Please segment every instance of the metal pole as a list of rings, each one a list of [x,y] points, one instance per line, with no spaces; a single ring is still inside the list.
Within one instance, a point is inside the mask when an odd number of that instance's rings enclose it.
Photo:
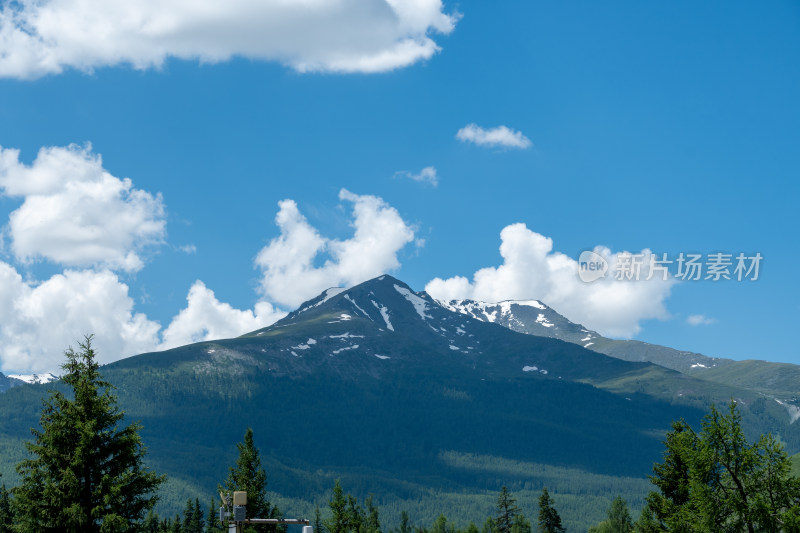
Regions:
[[[290,524],[301,525],[310,525],[310,520],[304,519],[266,519],[252,518],[244,521],[245,523],[252,524],[269,524],[280,525],[285,524],[292,525]]]

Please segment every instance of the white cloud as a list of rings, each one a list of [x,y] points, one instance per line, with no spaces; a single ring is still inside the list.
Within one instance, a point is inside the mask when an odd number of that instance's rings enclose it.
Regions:
[[[142,69],[161,66],[168,57],[215,62],[224,61],[234,56],[281,62],[299,71],[378,72],[400,68],[431,57],[440,48],[431,37],[432,33],[449,34],[454,28],[459,16],[444,13],[441,0],[266,0],[259,2],[248,0],[211,1],[141,0],[135,2],[120,0],[23,0],[4,4],[0,10],[0,77],[30,78],[59,73],[68,68],[90,71],[98,67],[126,64]]]
[[[299,211],[296,203],[292,200],[285,200],[279,203],[280,208],[275,220],[282,233],[260,251],[255,262],[262,271],[261,289],[265,298],[280,305],[294,307],[332,286],[353,285],[399,267],[397,252],[414,239],[414,231],[403,220],[397,211],[378,197],[366,195],[356,195],[342,188],[339,194],[339,199],[353,204],[353,237],[345,240],[329,239],[321,236]],[[322,253],[327,253],[329,257],[321,266],[315,266],[315,262]]]
[[[64,271],[37,285],[24,281],[18,272],[10,265],[0,262],[0,368],[30,372],[56,372],[63,361],[64,349],[82,339],[83,334],[94,334],[99,363],[107,363],[123,357],[153,350],[157,347],[159,325],[133,310],[134,303],[128,293],[128,287],[110,271]]]
[[[584,283],[579,278],[577,261],[564,254],[553,251],[553,243],[551,239],[530,230],[522,223],[506,226],[501,232],[500,252],[504,263],[497,267],[486,267],[475,272],[472,281],[461,275],[447,279],[435,278],[426,285],[426,291],[438,300],[471,299],[493,302],[512,299],[540,299],[571,320],[582,324],[603,334],[618,337],[630,337],[640,331],[640,322],[649,319],[666,319],[669,315],[664,304],[675,282],[671,277],[664,281],[658,275],[646,281],[650,252],[644,249],[644,266],[641,271],[640,281],[618,281],[611,275],[591,283]],[[621,254],[611,254],[609,249],[598,247],[594,251],[610,259],[610,272],[614,273],[617,260]]]
[[[716,323],[716,319],[708,317],[704,315],[700,314],[696,314],[694,315],[690,315],[687,319],[687,323],[692,326],[709,325]]]
[[[142,268],[143,262],[140,254],[145,247],[163,242],[165,231],[164,205],[160,196],[133,188],[130,178],[118,179],[103,168],[101,157],[92,153],[90,146],[71,145],[67,147],[45,147],[40,150],[34,162],[29,166],[19,162],[19,150],[0,148],[0,192],[8,196],[23,198],[23,204],[9,215],[8,234],[11,240],[11,250],[18,261],[27,262],[42,258],[71,267],[97,266],[134,272]]]
[[[399,171],[395,173],[394,177],[404,177],[419,182],[424,182],[428,183],[434,187],[438,186],[438,177],[436,168],[433,166],[424,167],[419,173],[413,173],[409,171]]]
[[[162,242],[165,236],[164,206],[161,198],[133,188],[130,179],[118,179],[103,169],[102,160],[87,147],[72,146],[64,148],[43,148],[30,166],[20,163],[18,151],[0,148],[0,193],[23,200],[21,206],[11,213],[6,231],[14,258],[21,263],[44,258],[69,268],[44,280],[25,280],[13,265],[0,261],[0,370],[27,373],[57,372],[65,349],[86,334],[94,334],[101,364],[125,357],[200,341],[234,337],[269,325],[286,314],[272,304],[294,306],[333,285],[354,284],[398,267],[397,252],[414,239],[414,232],[394,209],[378,197],[340,191],[339,199],[352,205],[354,236],[343,240],[325,238],[304,219],[293,200],[282,201],[276,219],[282,233],[260,252],[255,264],[262,270],[261,299],[252,310],[239,310],[221,301],[198,279],[188,291],[186,307],[174,316],[167,328],[135,311],[129,288],[111,269],[134,271],[144,266],[140,253],[146,245]],[[175,248],[194,254],[194,245]],[[318,266],[321,254],[328,259]]]
[[[191,343],[217,339],[234,337],[270,325],[287,314],[275,309],[267,302],[258,303],[254,312],[250,310],[239,310],[226,303],[221,302],[215,297],[214,292],[208,289],[203,282],[198,280],[192,286],[187,296],[187,307],[173,318],[169,326],[163,333],[163,342],[158,349],[167,349]]]
[[[522,132],[513,130],[503,125],[494,128],[486,129],[472,123],[458,130],[456,137],[457,139],[463,142],[470,142],[480,146],[526,149],[533,145],[531,142]]]

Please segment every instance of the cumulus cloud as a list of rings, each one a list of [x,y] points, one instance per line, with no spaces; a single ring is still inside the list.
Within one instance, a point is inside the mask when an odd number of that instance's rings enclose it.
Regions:
[[[59,73],[68,68],[89,71],[99,67],[126,64],[141,69],[161,66],[168,57],[217,62],[236,56],[280,62],[299,71],[378,72],[400,68],[429,58],[440,49],[431,34],[449,34],[454,28],[459,15],[444,13],[441,0],[311,0],[299,1],[267,0],[260,2],[245,0],[212,1],[142,0],[134,2],[118,0],[22,0],[3,4],[0,8],[0,76],[24,79]]]
[[[22,205],[10,214],[8,228],[12,251],[17,260],[27,262],[38,259],[45,259],[70,267],[101,266],[105,268],[137,271],[143,267],[141,252],[146,246],[162,243],[165,236],[164,206],[160,196],[134,188],[130,179],[115,177],[103,168],[101,157],[93,153],[90,146],[71,145],[67,147],[45,147],[40,150],[34,162],[29,166],[19,162],[19,150],[0,148],[0,194],[23,199]]]
[[[438,186],[438,177],[436,168],[433,166],[429,166],[423,168],[419,173],[415,173],[408,171],[399,171],[395,173],[394,178],[407,178],[415,181],[428,183],[434,187]]]
[[[690,315],[687,319],[687,323],[692,326],[709,325],[716,323],[716,319],[708,317],[704,315],[700,314]]]
[[[526,149],[532,146],[532,142],[524,135],[520,131],[516,131],[503,125],[488,129],[483,128],[474,123],[471,123],[457,131],[456,138],[463,142],[470,142],[479,146],[488,147],[497,147],[521,149]]]
[[[153,350],[157,345],[160,326],[142,314],[133,312],[134,303],[128,293],[128,287],[111,271],[78,271],[68,270],[37,285],[23,280],[20,274],[10,265],[0,261],[0,365],[4,369],[38,372],[57,371],[62,361],[65,348],[76,343],[83,334],[94,333],[100,363],[107,363],[123,357]]]
[[[214,292],[207,288],[203,282],[198,280],[192,286],[187,296],[187,307],[174,317],[169,325],[163,333],[163,342],[159,348],[167,349],[191,343],[238,336],[271,324],[283,317],[287,313],[277,310],[267,302],[261,302],[256,305],[255,312],[250,310],[238,310],[216,298]]]
[[[471,281],[462,275],[446,279],[436,278],[427,284],[426,291],[438,300],[471,299],[493,302],[517,299],[539,299],[573,321],[584,325],[603,334],[616,337],[630,337],[640,331],[642,321],[649,319],[665,319],[669,317],[664,303],[676,281],[669,276],[665,281],[660,274],[649,276],[650,251],[645,250],[641,253],[642,265],[638,280],[617,280],[613,274],[587,284],[579,279],[577,261],[562,253],[553,251],[553,243],[551,239],[530,230],[522,222],[505,227],[501,232],[500,254],[504,262],[500,266],[483,268],[474,273]],[[593,251],[609,259],[610,272],[615,272],[619,260],[625,257],[624,253],[613,254],[606,248],[598,247]]]
[[[356,195],[342,188],[339,194],[340,200],[353,204],[352,238],[341,240],[325,238],[304,217],[293,200],[280,201],[276,222],[282,233],[259,252],[255,262],[262,272],[261,289],[265,298],[280,305],[294,307],[332,286],[353,285],[399,267],[397,253],[408,243],[414,240],[414,232],[395,209],[378,197],[367,195]],[[325,253],[329,257],[318,267],[315,262]]]
[[[254,264],[261,270],[261,300],[251,309],[240,310],[220,300],[202,281],[196,281],[188,291],[185,308],[176,314],[166,328],[135,311],[128,285],[113,271],[133,272],[143,267],[142,248],[165,239],[165,209],[161,197],[134,188],[130,180],[116,178],[103,168],[101,158],[88,147],[71,146],[64,148],[43,148],[30,166],[20,163],[18,151],[0,148],[0,194],[22,199],[21,206],[12,212],[5,230],[13,257],[22,263],[43,258],[67,268],[45,280],[25,279],[14,265],[0,260],[0,370],[28,373],[58,372],[65,348],[87,334],[94,334],[101,364],[129,356],[200,341],[233,337],[270,325],[287,313],[278,306],[293,307],[333,285],[354,284],[398,267],[397,252],[414,239],[414,233],[395,209],[377,197],[340,190],[339,199],[352,206],[353,237],[341,240],[324,237],[306,221],[292,200],[281,201],[276,221],[282,233],[261,250]],[[178,248],[185,253],[196,253],[191,245]]]

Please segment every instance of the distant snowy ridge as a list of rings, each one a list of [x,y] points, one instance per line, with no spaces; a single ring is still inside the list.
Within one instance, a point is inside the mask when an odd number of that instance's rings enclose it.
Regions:
[[[60,378],[50,373],[45,373],[43,374],[11,374],[7,375],[7,377],[15,379],[31,384],[43,384],[51,382]]]

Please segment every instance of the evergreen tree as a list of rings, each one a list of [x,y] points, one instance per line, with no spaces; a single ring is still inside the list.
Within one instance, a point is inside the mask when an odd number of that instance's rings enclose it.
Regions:
[[[364,533],[365,519],[365,515],[363,510],[354,496],[347,494],[347,521],[349,526],[348,530],[353,533]]]
[[[182,533],[182,525],[180,516],[176,514],[175,518],[174,519],[171,523],[170,530],[169,528],[168,533]]]
[[[514,518],[519,511],[519,509],[516,504],[516,500],[512,497],[506,486],[503,485],[498,499],[497,506],[496,529],[497,533],[511,533]]]
[[[204,522],[202,510],[199,504],[199,499],[196,498],[193,503],[191,499],[187,500],[187,504],[184,511],[182,533],[203,533],[204,529]]]
[[[514,517],[514,521],[511,529],[512,533],[532,533],[531,523],[521,512]]]
[[[697,435],[683,422],[675,422],[665,441],[666,449],[663,463],[655,465],[652,480],[660,491],[648,494],[646,506],[636,526],[642,532],[669,531],[683,532],[700,531],[745,531],[752,533],[759,531],[800,531],[800,481],[790,474],[790,460],[778,441],[770,435],[763,435],[753,444],[748,443],[741,426],[741,416],[737,411],[735,402],[731,402],[725,414],[712,405],[710,414],[703,419],[701,432]]]
[[[22,484],[13,490],[19,513],[18,520],[22,530],[34,532],[125,532],[133,529],[157,500],[156,489],[166,479],[143,467],[145,451],[139,433],[140,427],[137,423],[122,428],[124,414],[117,408],[117,397],[111,392],[112,386],[101,378],[91,343],[92,338],[88,335],[77,353],[69,348],[65,353],[67,361],[61,368],[66,372],[60,381],[72,390],[70,397],[57,390],[51,390],[44,403],[40,420],[42,430],[32,430],[34,442],[25,443],[31,457],[16,465]]]
[[[401,513],[401,520],[400,524],[399,533],[411,533],[412,526],[410,525],[408,512],[404,509]]]
[[[162,530],[158,515],[151,509],[149,510],[142,523],[140,529],[142,533],[160,533]]]
[[[625,500],[620,496],[616,496],[612,502],[608,511],[607,519],[596,526],[589,529],[589,533],[631,533],[633,530],[633,522]]]
[[[440,514],[435,521],[429,533],[447,533],[454,528],[448,528],[448,522],[446,517],[444,514]]]
[[[215,506],[215,501],[213,497],[209,504],[209,510],[207,515],[205,528],[205,533],[222,533],[227,530],[223,529],[220,523],[219,516],[219,506]]]
[[[243,442],[236,444],[239,454],[234,467],[230,467],[229,474],[224,487],[227,492],[240,491],[247,491],[246,518],[280,518],[280,511],[276,506],[272,506],[268,500],[266,494],[267,476],[260,459],[259,452],[254,443],[252,428],[247,428]],[[276,531],[276,526],[267,526],[259,530],[252,526],[245,526],[244,533],[256,533],[266,531]]]
[[[479,533],[479,531],[475,523],[471,521],[468,525],[465,531],[465,533]]]
[[[340,481],[337,479],[334,486],[332,496],[329,502],[329,507],[331,511],[330,519],[322,521],[328,533],[347,533],[349,530],[349,525],[347,505],[348,501],[344,494]]]
[[[364,529],[363,527],[364,533],[381,533],[381,529],[378,510],[374,503],[372,494],[365,500],[366,511]]]
[[[538,526],[541,533],[564,533],[565,529],[562,525],[560,516],[553,505],[554,503],[549,494],[548,490],[545,486],[539,499],[539,503]]]
[[[654,475],[650,476],[651,482],[658,487],[659,492],[651,492],[646,499],[646,504],[635,527],[642,532],[675,531],[692,531],[691,523],[698,514],[690,498],[690,463],[697,449],[697,436],[688,424],[681,420],[672,423],[672,431],[668,432],[664,442],[666,449],[664,455],[664,462],[655,464],[653,468]]]
[[[14,518],[10,495],[4,483],[0,488],[0,533],[11,533],[14,522]]]
[[[325,533],[325,532],[321,516],[321,511],[318,503],[315,507],[314,520],[313,527],[314,533]]]
[[[497,527],[496,522],[494,518],[490,516],[485,521],[482,528],[481,533],[497,533]]]

